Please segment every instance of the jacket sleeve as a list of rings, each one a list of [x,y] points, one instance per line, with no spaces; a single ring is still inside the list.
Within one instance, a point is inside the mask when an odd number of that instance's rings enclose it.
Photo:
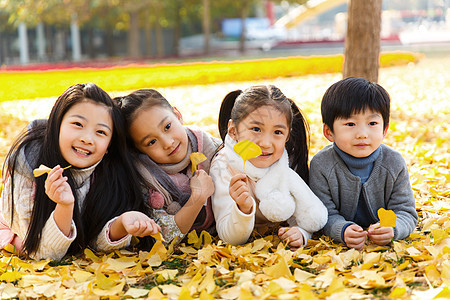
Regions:
[[[156,222],[161,228],[161,233],[165,241],[169,244],[177,237],[177,243],[181,242],[185,235],[181,231],[175,221],[175,216],[168,213],[163,209],[154,209],[153,212],[153,216]]]
[[[387,204],[387,209],[392,210],[397,214],[397,223],[395,228],[394,226],[394,240],[399,240],[408,237],[414,230],[418,222],[418,216],[416,211],[414,194],[413,193],[409,178],[407,167],[402,157],[403,166],[404,165],[400,171],[394,179],[392,191]]]
[[[106,223],[102,230],[97,237],[93,245],[92,245],[96,251],[106,252],[127,247],[130,243],[132,236],[133,235],[128,234],[122,238],[116,241],[111,241],[109,236],[110,228],[111,224],[118,218],[116,217]]]
[[[323,203],[327,209],[328,213],[328,220],[323,229],[325,235],[330,237],[337,242],[345,243],[341,237],[342,228],[349,222],[340,214],[339,209],[333,199],[329,184],[329,178],[327,178],[327,172],[332,167],[321,161],[318,160],[317,155],[311,160],[310,167],[310,188]],[[335,201],[339,201],[339,199],[334,199]]]
[[[215,191],[211,198],[212,202],[212,207],[216,223],[216,227],[219,237],[225,242],[233,245],[237,245],[246,243],[250,236],[253,230],[255,222],[256,202],[253,203],[253,211],[249,214],[245,214],[241,212],[235,202],[229,194],[229,184],[231,180],[231,172],[228,171],[227,164],[224,160],[224,156],[220,155],[213,162],[210,169],[210,176],[212,177],[215,187]]]
[[[14,200],[13,223],[11,223],[11,209],[10,205],[11,197],[11,183],[10,176],[7,176],[2,193],[2,210],[3,218],[14,233],[24,240],[26,236],[30,222],[34,201],[34,195],[35,191],[34,184],[34,180],[29,176],[25,176],[15,171],[14,178]],[[40,244],[36,252],[31,254],[32,258],[37,260],[46,258],[50,258],[54,260],[59,260],[63,258],[77,234],[74,222],[72,220],[71,236],[69,237],[62,233],[54,220],[52,213],[43,227]]]
[[[328,214],[327,209],[318,197],[313,192],[297,173],[291,169],[289,169],[290,189],[290,193],[294,198],[296,203],[294,216],[295,216],[299,227],[309,232],[316,232],[323,228],[327,222]]]

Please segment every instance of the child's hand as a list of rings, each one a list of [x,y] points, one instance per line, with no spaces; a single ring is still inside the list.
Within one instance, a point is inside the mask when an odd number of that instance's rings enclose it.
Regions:
[[[135,236],[142,237],[150,235],[155,234],[161,230],[160,226],[152,219],[143,213],[136,211],[129,211],[122,214],[121,217],[122,224],[124,228],[127,233]]]
[[[294,251],[301,247],[304,243],[304,239],[303,235],[297,227],[281,227],[278,232],[278,236],[284,241],[286,241],[287,240],[291,250]]]
[[[392,227],[380,227],[378,223],[370,226],[368,230],[368,235],[369,237],[375,244],[380,245],[385,245],[389,244],[392,240],[394,236],[394,232]]]
[[[214,193],[214,184],[211,177],[203,170],[197,170],[194,174],[194,175],[190,180],[191,195],[192,195],[201,200],[204,202],[208,198]]]
[[[70,186],[67,182],[68,178],[62,175],[64,170],[58,165],[49,172],[45,181],[45,191],[48,197],[53,201],[58,204],[63,205],[72,205],[75,200]]]
[[[344,240],[348,247],[353,248],[357,250],[362,250],[365,244],[366,239],[367,235],[367,232],[362,229],[359,225],[353,224],[352,224],[345,229],[344,236]]]
[[[252,211],[253,207],[253,201],[250,195],[249,188],[247,182],[247,178],[245,174],[235,174],[231,179],[229,187],[229,192],[231,197],[235,201],[239,208],[243,213],[248,214]]]

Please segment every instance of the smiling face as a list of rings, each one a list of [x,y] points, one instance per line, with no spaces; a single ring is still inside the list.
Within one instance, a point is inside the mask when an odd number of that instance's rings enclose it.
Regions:
[[[105,106],[89,100],[85,100],[74,105],[67,111],[62,120],[60,129],[59,140],[60,151],[65,160],[74,167],[81,168],[85,168],[93,165],[101,160],[105,154],[107,150],[111,140],[113,132],[113,124],[109,109]]]
[[[249,140],[257,144],[262,149],[262,155],[249,160],[256,168],[267,168],[280,159],[284,150],[286,141],[288,140],[290,129],[285,115],[273,107],[265,105],[255,110],[245,117],[237,126],[230,120],[228,128],[228,135],[238,142],[244,140]]]
[[[362,158],[370,155],[379,147],[387,132],[389,126],[387,124],[386,129],[383,129],[383,119],[380,113],[370,110],[366,110],[363,112],[353,114],[348,118],[342,118],[336,119],[333,123],[333,132],[328,126],[324,124],[323,131],[325,136],[329,141],[334,142],[341,150],[354,157]]]
[[[188,138],[185,130],[182,124],[182,118],[180,113],[176,110],[172,110],[169,108],[157,106],[153,106],[137,113],[129,129],[130,135],[137,149],[146,154],[155,162],[159,164],[170,164],[178,163],[184,159],[187,153],[188,143]]]

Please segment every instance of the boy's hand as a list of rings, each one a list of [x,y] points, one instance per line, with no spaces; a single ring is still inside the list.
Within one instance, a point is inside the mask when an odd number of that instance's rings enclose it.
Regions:
[[[190,179],[191,195],[192,195],[199,199],[203,201],[203,203],[214,193],[215,187],[214,189],[214,184],[211,177],[203,170],[197,170],[194,174],[194,176]]]
[[[380,227],[378,222],[377,224],[371,225],[368,230],[368,235],[371,240],[376,244],[381,246],[389,244],[392,240],[394,236],[394,232],[392,227]]]
[[[58,165],[49,172],[45,181],[45,192],[50,199],[56,203],[62,205],[72,205],[75,200],[70,186],[67,182],[68,178],[62,175],[64,170]]]
[[[357,250],[362,250],[365,244],[366,238],[368,233],[362,229],[359,225],[353,224],[348,226],[345,230],[344,235],[344,240],[347,246],[351,248],[355,248]]]
[[[232,198],[236,203],[238,207],[243,213],[248,214],[252,211],[253,207],[253,201],[250,195],[249,188],[247,182],[247,178],[245,174],[240,173],[233,176],[231,179],[229,187],[229,193]]]
[[[136,211],[129,211],[122,214],[121,217],[122,224],[124,228],[127,233],[135,236],[142,237],[150,235],[155,234],[161,230],[160,226],[152,219],[143,213]]]
[[[281,227],[278,232],[278,236],[284,241],[289,241],[288,245],[290,246],[290,250],[294,251],[301,247],[304,243],[304,239],[303,235],[300,230],[296,227]]]

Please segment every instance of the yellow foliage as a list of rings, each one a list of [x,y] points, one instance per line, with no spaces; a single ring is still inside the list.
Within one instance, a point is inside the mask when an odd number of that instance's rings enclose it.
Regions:
[[[247,244],[238,246],[228,245],[204,232],[199,234],[192,232],[179,244],[171,243],[167,251],[158,235],[154,248],[148,252],[116,251],[106,254],[87,249],[78,256],[69,257],[60,263],[45,260],[38,262],[20,258],[6,251],[0,251],[0,298],[34,299],[125,299],[129,298],[158,299],[392,299],[448,299],[450,295],[450,217],[450,171],[450,130],[448,121],[450,112],[450,74],[448,70],[449,60],[427,60],[417,65],[381,69],[380,82],[391,94],[391,125],[384,142],[402,153],[408,166],[420,221],[415,231],[405,240],[395,241],[385,246],[378,246],[369,241],[361,252],[335,243],[327,237],[315,234],[305,247],[290,252],[276,235],[261,236],[255,232],[255,238]],[[298,103],[308,118],[311,128],[311,156],[328,143],[321,135],[320,99],[327,86],[341,78],[337,74],[275,80],[275,84]],[[237,87],[225,85],[191,87],[173,88],[166,90],[175,96],[176,106],[193,120],[207,120],[205,126],[216,127],[214,109],[209,106],[213,103],[219,109],[221,97],[216,96]],[[25,121],[32,118],[18,106],[20,102],[14,102],[17,106],[0,103],[0,149],[3,161],[15,135],[27,124],[16,116],[20,113]],[[248,68],[241,71],[250,77],[250,61],[235,65]],[[41,102],[28,102],[27,106],[41,108]],[[182,66],[190,69],[192,77],[196,73],[194,65]],[[120,79],[108,77],[110,83],[120,83]],[[237,84],[243,89],[254,82]],[[28,86],[20,79],[18,84],[22,87]],[[282,71],[271,66],[274,74]],[[201,80],[214,80],[213,71],[210,77]],[[203,65],[206,71],[213,66]],[[175,74],[167,80],[175,81]],[[164,66],[173,71],[174,66]],[[123,67],[124,75],[129,71]],[[66,81],[65,87],[73,83]]]

